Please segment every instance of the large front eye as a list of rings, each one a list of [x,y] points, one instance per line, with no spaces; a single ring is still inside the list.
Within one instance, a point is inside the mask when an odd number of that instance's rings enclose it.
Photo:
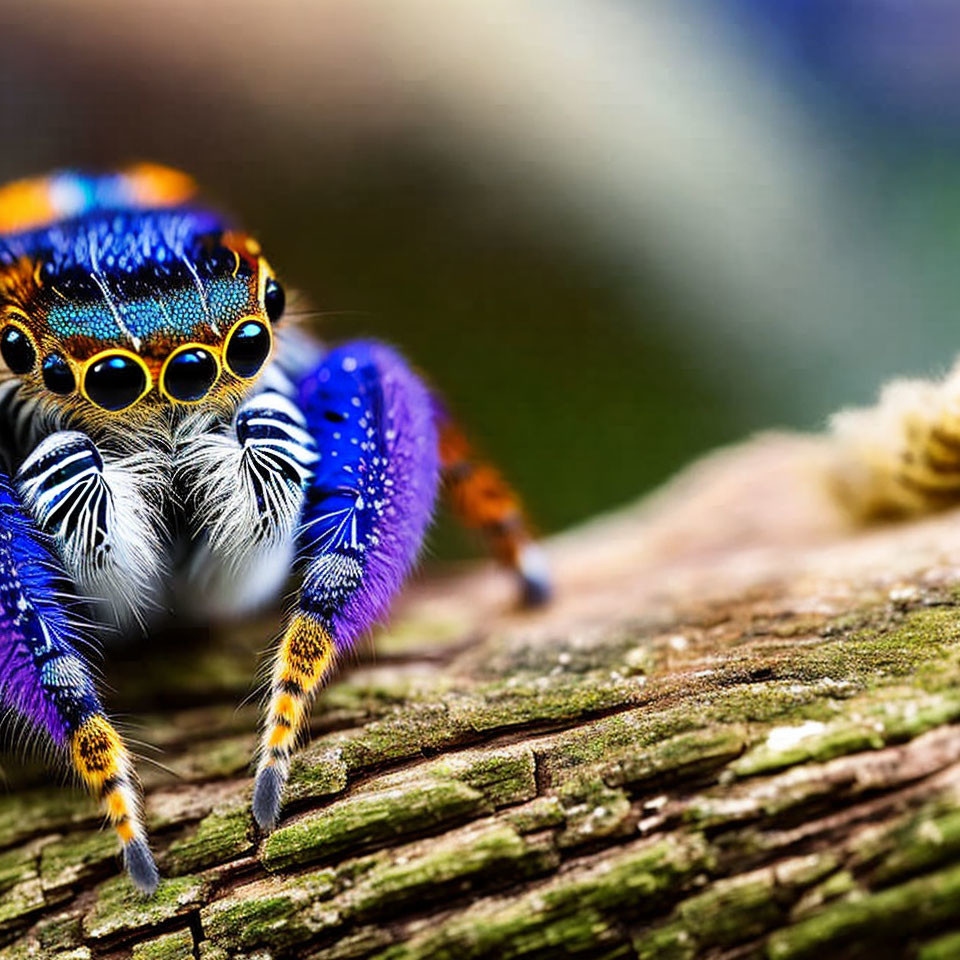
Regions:
[[[200,346],[189,346],[176,351],[168,360],[161,376],[161,389],[173,399],[185,402],[196,402],[205,397],[220,374],[219,364],[214,354]]]
[[[15,374],[22,375],[31,371],[36,361],[36,352],[30,339],[24,331],[13,325],[6,325],[0,333],[0,354],[11,371]]]
[[[228,338],[225,353],[225,363],[232,374],[243,379],[250,379],[256,375],[269,355],[271,346],[271,335],[263,323],[252,319],[239,322]]]
[[[91,364],[84,377],[84,392],[91,401],[102,408],[111,411],[118,411],[130,406],[142,397],[147,391],[149,384],[144,366],[130,355],[120,354],[108,354]]]

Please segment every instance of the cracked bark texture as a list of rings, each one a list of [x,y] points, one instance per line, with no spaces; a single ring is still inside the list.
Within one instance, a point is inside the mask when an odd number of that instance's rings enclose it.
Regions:
[[[310,744],[295,762],[283,819],[272,836],[257,836],[248,811],[257,705],[248,699],[261,649],[276,627],[269,619],[211,633],[192,632],[129,649],[106,665],[112,707],[157,766],[141,762],[151,834],[166,878],[154,900],[142,901],[119,872],[113,836],[100,830],[95,806],[40,768],[5,762],[8,787],[0,806],[0,958],[307,959],[315,960],[581,956],[611,958],[960,957],[960,518],[955,514],[868,530],[851,529],[826,494],[821,440],[769,436],[710,458],[647,501],[551,541],[559,599],[542,613],[512,612],[509,582],[486,567],[419,583],[409,590],[391,625],[326,692],[315,710]]]

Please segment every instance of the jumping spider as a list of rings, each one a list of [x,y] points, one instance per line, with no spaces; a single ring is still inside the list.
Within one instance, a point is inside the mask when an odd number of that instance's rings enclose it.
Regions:
[[[4,364],[0,394],[0,701],[55,744],[101,803],[120,840],[130,878],[144,892],[154,891],[159,877],[147,840],[132,757],[105,713],[80,647],[93,624],[145,625],[160,606],[233,616],[273,600],[293,571],[299,584],[276,651],[257,758],[253,814],[264,830],[276,824],[293,749],[302,733],[310,700],[347,649],[383,615],[417,556],[442,481],[464,523],[484,530],[500,560],[517,571],[527,601],[543,600],[549,589],[541,555],[528,533],[518,501],[493,467],[472,461],[470,449],[438,398],[394,350],[377,342],[353,342],[330,350],[283,321],[286,294],[255,240],[200,203],[190,177],[164,167],[141,165],[103,176],[65,172],[0,187],[0,351]]]

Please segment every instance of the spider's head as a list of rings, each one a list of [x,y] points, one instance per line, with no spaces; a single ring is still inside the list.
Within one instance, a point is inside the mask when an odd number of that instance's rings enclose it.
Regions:
[[[211,407],[228,411],[243,398],[263,370],[273,350],[273,325],[284,311],[284,292],[253,238],[226,227],[218,214],[192,204],[192,183],[181,175],[161,168],[141,167],[107,177],[62,174],[0,188],[0,246],[0,356],[30,396],[42,396],[87,425],[122,426],[168,408]],[[22,216],[23,196],[33,191],[57,214],[54,219]]]

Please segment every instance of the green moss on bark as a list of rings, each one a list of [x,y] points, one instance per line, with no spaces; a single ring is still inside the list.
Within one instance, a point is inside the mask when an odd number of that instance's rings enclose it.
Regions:
[[[189,929],[183,929],[154,938],[137,944],[133,947],[132,960],[194,960],[194,944],[193,937]]]
[[[261,859],[266,869],[274,871],[329,858],[348,850],[362,849],[410,835],[460,822],[492,808],[482,793],[460,782],[436,779],[420,785],[414,784],[364,792],[337,802],[316,814],[309,815],[275,831],[263,843]]]
[[[116,850],[93,802],[43,784],[36,770],[0,801],[0,960],[74,955],[127,960],[188,956],[208,960],[342,960],[453,958],[798,958],[858,952],[939,959],[956,952],[960,851],[960,594],[946,587],[960,540],[946,521],[902,548],[908,530],[799,542],[796,550],[725,547],[712,531],[729,516],[711,500],[708,523],[693,509],[671,534],[653,523],[654,548],[636,546],[637,517],[626,522],[627,535],[592,534],[569,551],[584,567],[561,578],[578,586],[551,611],[524,615],[497,611],[482,586],[448,616],[437,596],[415,601],[400,628],[402,639],[378,662],[362,661],[319,699],[312,744],[295,758],[279,829],[263,837],[251,822],[249,766],[257,710],[233,705],[248,692],[258,649],[272,629],[253,623],[230,628],[203,645],[165,646],[160,669],[133,662],[131,681],[110,677],[132,706],[151,698],[146,738],[164,748],[163,767],[143,769],[152,842],[166,878],[154,900],[143,901],[119,875]],[[608,542],[623,550],[619,565],[602,560]]]

